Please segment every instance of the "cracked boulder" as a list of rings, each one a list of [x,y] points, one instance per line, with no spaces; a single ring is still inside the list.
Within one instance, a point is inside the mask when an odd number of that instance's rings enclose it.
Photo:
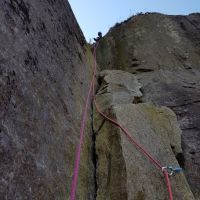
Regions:
[[[110,103],[110,105],[120,104],[129,103],[140,101],[142,94],[140,90],[142,86],[138,81],[136,77],[131,74],[124,71],[118,70],[105,70],[101,72],[100,72],[98,80],[101,85],[98,91],[98,95],[102,95],[103,94],[105,98],[103,99],[106,101],[101,103],[105,104]]]
[[[183,150],[183,154],[178,156],[179,161],[185,169],[185,174],[191,189],[196,199],[200,200],[200,122],[200,57],[200,13],[195,13],[184,16],[179,16],[165,15],[157,13],[147,13],[131,17],[122,23],[115,26],[100,40],[97,52],[97,56],[98,64],[101,70],[106,69],[118,69],[135,74],[140,82],[143,86],[142,91],[143,91],[142,102],[151,102],[157,105],[169,107],[174,111],[177,117],[179,125],[182,131],[181,140],[181,145]]]
[[[122,131],[110,123],[106,121],[102,124],[103,119],[99,114],[95,112],[94,128],[97,130],[96,135],[95,147],[96,155],[96,166],[97,200],[103,199],[114,200],[120,199],[139,200],[149,199],[152,200],[161,200],[169,198],[163,174],[142,154],[129,141]],[[113,118],[130,132],[131,136],[133,137],[153,155],[164,166],[168,165],[179,166],[177,155],[182,155],[181,140],[181,131],[177,122],[176,116],[173,111],[166,107],[157,106],[151,103],[142,103],[134,104],[130,102],[128,97],[126,103],[122,97],[118,96],[118,84],[127,89],[127,93],[132,93],[134,87],[134,93],[141,94],[138,88],[142,88],[134,75],[118,71],[115,78],[116,71],[109,70],[106,74],[112,74],[112,80],[105,77],[101,82],[100,88],[97,94],[97,101],[103,111],[112,118]],[[194,198],[183,172],[170,177],[174,198],[177,200],[192,200]],[[115,95],[119,98],[117,102],[112,101]],[[103,87],[107,87],[106,91],[102,92]],[[119,79],[119,82],[112,82]],[[129,83],[129,88],[125,85]],[[127,74],[126,78],[123,74]],[[130,79],[134,81],[129,82]],[[105,74],[104,72],[99,74]]]

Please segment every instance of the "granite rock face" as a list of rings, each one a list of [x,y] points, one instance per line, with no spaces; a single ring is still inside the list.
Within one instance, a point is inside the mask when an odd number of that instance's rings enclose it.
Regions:
[[[79,130],[83,106],[92,72],[91,71],[92,56],[67,0],[59,0],[1,0],[0,5],[0,135],[0,199],[11,200],[23,200],[27,199],[40,200],[68,199],[76,149],[79,138]],[[186,200],[199,199],[200,193],[200,166],[199,133],[200,71],[200,14],[194,14],[187,16],[167,16],[159,14],[146,14],[131,18],[121,24],[117,24],[105,37],[100,40],[98,51],[98,59],[99,69],[115,69],[101,71],[98,77],[97,100],[103,112],[112,117],[125,126],[138,141],[148,149],[163,164],[180,165],[185,168],[184,174],[179,174],[171,178],[174,197],[178,200]],[[83,145],[76,198],[81,200],[108,199],[112,200],[125,199],[135,200],[154,199],[169,199],[162,173],[157,171],[146,158],[141,155],[128,141],[120,131],[97,114],[95,108],[91,105],[92,112],[88,122]]]
[[[138,94],[141,96],[138,85],[140,89],[142,85],[138,83],[136,76],[119,70],[107,70],[100,73],[100,77],[106,74],[101,82],[100,88],[97,94],[97,101],[101,108],[105,113],[113,118],[130,132],[132,137],[134,138],[158,160],[163,166],[168,165],[179,166],[176,156],[182,155],[181,140],[181,132],[175,115],[173,111],[166,107],[157,106],[150,103],[134,103],[134,99],[136,95],[132,96],[132,100],[130,101],[131,97],[125,100],[123,92],[119,95],[120,88],[126,88],[126,92]],[[168,195],[167,190],[162,172],[155,167],[133,144],[131,144],[126,135],[112,124],[106,121],[95,112],[94,125],[95,141],[97,162],[96,167],[97,191],[97,199],[130,199],[139,200],[144,199],[159,200],[168,199]],[[171,177],[174,199],[179,199],[190,200],[194,199],[184,174],[178,174]],[[111,93],[109,88],[114,88]],[[118,97],[116,102],[112,100]],[[121,77],[122,82],[117,78]],[[114,83],[114,79],[119,81]],[[130,82],[129,80],[135,80]],[[107,89],[105,92],[105,86]]]
[[[111,101],[108,103],[111,105],[127,103],[132,103],[135,101],[139,100],[142,95],[141,91],[140,90],[142,86],[138,81],[135,76],[129,73],[119,70],[105,70],[99,73],[99,82],[101,82],[101,86],[98,91],[98,94],[106,94],[107,98],[103,98]],[[108,102],[103,102],[104,108],[107,103]]]
[[[79,131],[82,108],[87,90],[91,72],[91,66],[87,59],[92,56],[87,48],[84,37],[78,25],[67,0],[45,0],[41,1],[33,0],[0,0],[0,6],[0,116],[0,199],[11,200],[27,199],[40,200],[45,200],[66,199],[69,193],[75,150],[79,137]],[[94,192],[92,169],[92,161],[90,158],[92,141],[88,131],[84,145],[77,194],[77,200],[80,196],[86,199],[91,199]]]
[[[200,40],[200,14],[197,13],[186,16],[169,16],[158,14],[149,14],[141,15],[130,18],[125,22],[120,24],[116,24],[100,42],[98,48],[98,62],[100,65],[101,69],[120,69],[128,71],[132,73],[150,72],[156,69],[187,69],[187,70],[199,68],[200,62],[199,58],[200,46],[199,42]]]
[[[186,177],[192,191],[197,200],[200,198],[200,151],[199,147],[200,139],[200,117],[199,113],[200,107],[200,43],[200,14],[198,13],[185,16],[168,16],[155,13],[151,14],[146,14],[132,17],[124,22],[113,27],[105,37],[100,40],[98,51],[98,64],[101,69],[120,69],[135,74],[139,82],[143,85],[142,92],[143,95],[141,101],[146,102],[151,102],[160,106],[166,106],[172,109],[175,113],[177,117],[179,125],[182,131],[181,140],[181,145],[183,150],[183,154],[178,154],[177,159],[181,165],[185,170]]]

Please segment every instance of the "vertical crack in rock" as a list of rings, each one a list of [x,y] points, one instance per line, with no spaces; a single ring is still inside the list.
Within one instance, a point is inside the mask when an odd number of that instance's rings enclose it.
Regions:
[[[171,148],[175,156],[177,161],[179,164],[181,168],[185,169],[185,158],[183,153],[181,152],[176,153],[174,150],[175,148],[175,146],[171,145]]]
[[[121,144],[121,136],[119,132],[119,129],[114,126],[101,117],[98,113],[95,113],[94,118],[95,119],[94,124],[95,142],[96,164],[96,172],[97,192],[96,199],[128,199],[127,194],[128,196],[127,187],[127,183],[126,164],[124,159],[123,152]],[[115,118],[115,115],[110,108],[108,116],[112,115],[112,118]]]
[[[96,150],[96,137],[98,133],[102,128],[105,122],[105,119],[103,119],[101,124],[100,125],[97,130],[95,130],[94,125],[94,107],[93,102],[92,100],[91,107],[91,121],[92,137],[92,152],[91,154],[93,166],[94,167],[93,172],[94,188],[94,200],[96,200],[97,196],[98,187],[97,180],[97,164],[98,156]]]
[[[181,168],[185,169],[185,161],[184,154],[182,153],[178,153],[176,156],[176,158]]]
[[[97,194],[97,179],[96,175],[97,167],[97,161],[96,146],[96,133],[94,129],[94,122],[93,124],[94,116],[94,109],[93,102],[92,100],[91,107],[91,121],[92,137],[92,159],[94,170],[93,170],[94,186],[94,200],[96,200]]]

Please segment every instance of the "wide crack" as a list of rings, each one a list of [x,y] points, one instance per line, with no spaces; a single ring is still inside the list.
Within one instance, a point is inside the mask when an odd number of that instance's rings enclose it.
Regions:
[[[94,105],[92,100],[91,107],[91,122],[92,138],[92,161],[94,169],[93,172],[94,188],[94,200],[96,200],[97,196],[98,187],[97,180],[97,166],[98,156],[96,150],[96,137],[98,133],[101,129],[103,126],[105,122],[105,118],[100,125],[97,130],[95,130],[94,125]]]
[[[94,169],[93,171],[94,187],[94,200],[96,200],[97,194],[97,174],[96,176],[97,168],[97,161],[96,146],[96,134],[94,128],[94,109],[93,100],[91,103],[91,121],[92,137],[92,161]]]

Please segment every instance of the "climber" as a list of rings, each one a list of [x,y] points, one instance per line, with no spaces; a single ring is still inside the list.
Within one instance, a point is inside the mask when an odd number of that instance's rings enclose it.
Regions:
[[[96,41],[94,42],[98,42],[102,37],[102,33],[100,32],[98,32],[98,37],[96,38],[92,38]]]

